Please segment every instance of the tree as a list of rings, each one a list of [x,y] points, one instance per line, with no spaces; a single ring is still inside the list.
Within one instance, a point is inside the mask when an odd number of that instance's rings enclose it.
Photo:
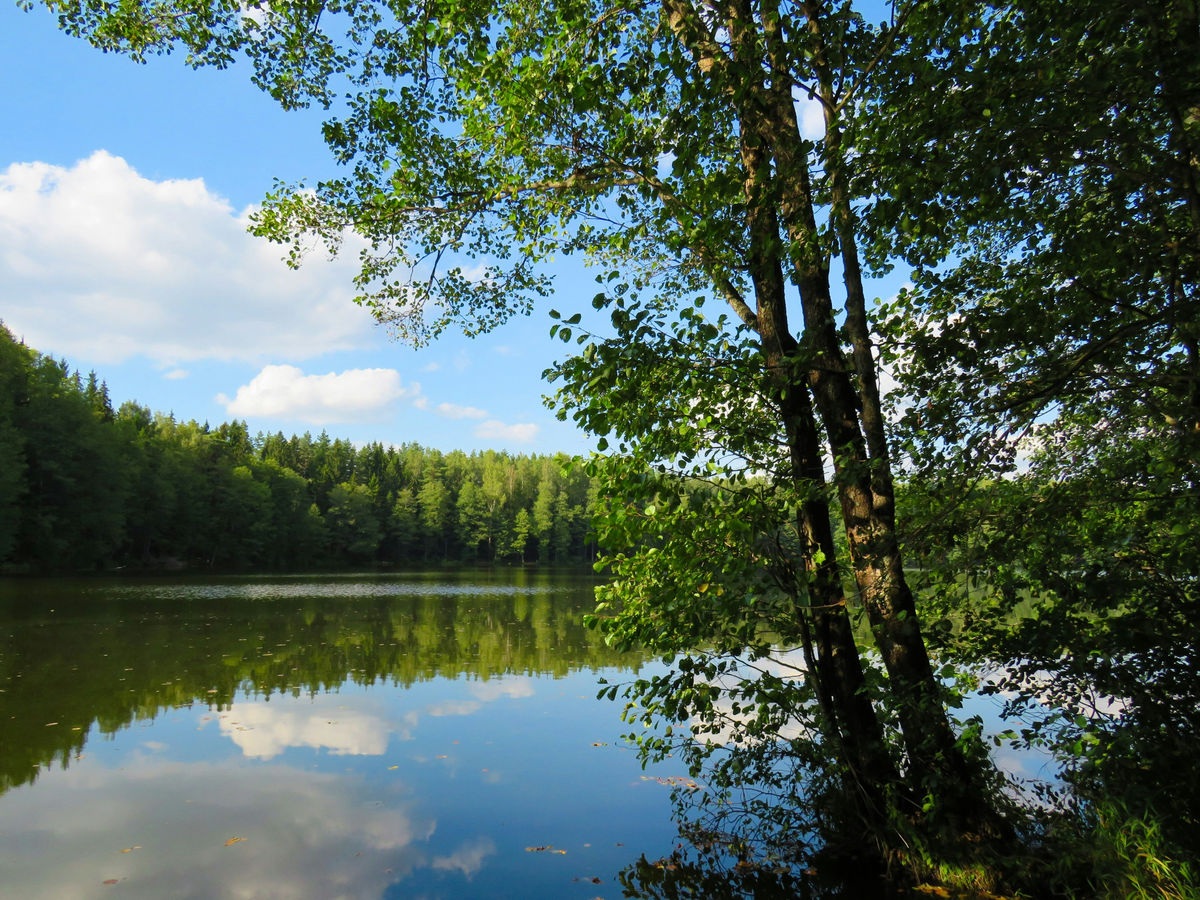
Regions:
[[[71,375],[67,363],[31,353],[22,379],[14,380],[16,405],[11,412],[11,427],[19,433],[24,457],[17,461],[17,471],[24,470],[24,490],[21,496],[15,551],[17,556],[41,570],[87,570],[102,567],[114,557],[123,537],[126,471],[122,465],[119,438],[87,396],[79,378]],[[9,438],[11,449],[17,442]]]
[[[425,537],[425,558],[429,559],[432,554],[436,553],[444,556],[447,548],[447,534],[451,523],[450,514],[450,497],[441,476],[440,465],[433,465],[426,471],[423,482],[416,496],[420,507],[420,521]]]
[[[388,525],[388,532],[394,544],[396,555],[401,560],[411,560],[417,557],[416,550],[420,543],[420,532],[419,507],[415,491],[410,487],[405,487],[397,493]]]
[[[473,479],[469,478],[462,483],[456,502],[458,533],[458,541],[463,546],[466,559],[477,559],[481,545],[490,544],[490,534],[487,524],[487,516],[481,490]]]
[[[899,171],[917,147],[924,165],[907,171],[904,197],[939,213],[934,219],[904,221],[894,195],[881,197],[869,212],[877,257],[902,255],[915,265],[913,287],[896,300],[888,327],[906,411],[902,427],[913,461],[909,520],[914,540],[942,573],[939,600],[948,620],[972,621],[972,628],[947,631],[942,650],[1009,665],[1002,685],[1015,712],[1035,711],[1051,696],[1060,715],[1017,739],[1051,743],[1062,756],[1077,801],[1094,809],[1119,800],[1113,831],[1145,818],[1193,859],[1200,858],[1195,815],[1200,792],[1185,750],[1200,736],[1194,676],[1200,560],[1193,537],[1200,518],[1200,91],[1200,16],[1194,3],[1167,2],[1131,7],[1103,0],[1064,6],[1035,0],[948,15],[958,4],[929,3],[916,13],[945,22],[938,39],[958,52],[940,54],[932,42],[914,46],[889,75],[894,115],[871,136],[870,169]],[[1094,709],[1096,696],[1121,698],[1120,713]]]
[[[332,550],[335,555],[344,554],[347,559],[360,563],[366,562],[373,559],[382,537],[382,528],[375,514],[369,491],[364,486],[350,483],[342,483],[333,488],[329,496],[330,503],[326,516]]]
[[[6,561],[16,542],[19,522],[19,504],[25,489],[25,459],[24,438],[18,430],[16,422],[17,405],[28,401],[27,382],[32,355],[0,322],[0,562]]]
[[[506,555],[511,554],[519,562],[525,562],[530,537],[532,530],[532,522],[528,509],[520,508],[514,518],[511,542],[509,548],[507,548]]]

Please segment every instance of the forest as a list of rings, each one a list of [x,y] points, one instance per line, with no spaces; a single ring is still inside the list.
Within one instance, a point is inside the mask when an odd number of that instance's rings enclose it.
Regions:
[[[105,384],[94,372],[84,378],[67,364],[26,347],[0,324],[0,572],[71,573],[120,569],[283,570],[448,563],[530,563],[577,565],[590,562],[596,551],[587,536],[596,487],[582,469],[569,469],[566,458],[438,451],[411,444],[395,447],[374,442],[360,448],[322,432],[319,436],[249,435],[245,423],[235,421],[212,427],[151,411],[129,400],[114,409]]]

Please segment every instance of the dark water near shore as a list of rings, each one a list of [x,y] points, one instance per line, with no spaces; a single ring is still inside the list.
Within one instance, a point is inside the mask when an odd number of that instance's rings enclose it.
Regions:
[[[644,773],[633,751],[620,741],[619,705],[595,699],[599,677],[627,678],[643,661],[608,649],[581,625],[592,603],[592,581],[531,573],[473,573],[428,575],[0,582],[0,895],[24,898],[161,898],[620,897],[616,873],[645,853],[651,860],[672,850],[676,837],[665,778],[684,773],[664,769]]]

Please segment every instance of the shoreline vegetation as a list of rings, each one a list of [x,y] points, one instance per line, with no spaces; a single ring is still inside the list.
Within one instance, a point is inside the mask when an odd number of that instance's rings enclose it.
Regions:
[[[562,455],[443,452],[411,443],[391,447],[375,442],[360,447],[328,435],[249,434],[245,422],[209,423],[182,422],[127,400],[114,410],[104,382],[25,346],[0,324],[0,574],[78,574],[88,572],[163,572],[324,571],[351,568],[409,568],[434,565],[589,566],[597,553],[587,534],[596,494],[595,481]]]

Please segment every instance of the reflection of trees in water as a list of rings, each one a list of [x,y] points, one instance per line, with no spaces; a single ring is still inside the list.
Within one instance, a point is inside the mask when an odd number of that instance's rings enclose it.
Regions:
[[[511,674],[563,676],[577,670],[634,666],[638,658],[612,650],[585,630],[581,617],[593,607],[590,585],[578,580],[568,586],[550,582],[521,589],[506,585],[441,591],[432,583],[421,593],[389,594],[387,582],[373,582],[365,595],[355,595],[347,583],[331,597],[311,589],[320,582],[269,585],[261,582],[234,582],[202,599],[189,598],[186,584],[177,590],[103,583],[26,582],[12,585],[15,597],[2,606],[7,625],[0,634],[0,719],[5,733],[0,748],[0,792],[34,781],[41,766],[66,765],[83,751],[91,725],[108,735],[169,709],[201,703],[227,709],[242,690],[256,696],[314,693],[383,681],[402,687],[437,678],[488,678]]]
[[[758,900],[794,900],[815,896],[804,881],[791,875],[776,873],[767,868],[752,866],[738,866],[704,854],[694,856],[681,850],[671,856],[657,860],[649,860],[644,856],[620,872],[619,880],[626,895],[651,900],[675,900],[679,898],[696,898],[700,900],[742,900],[749,897]]]
[[[814,763],[807,775],[793,771],[800,779],[789,790],[761,790],[750,784],[726,791],[696,784],[690,779],[673,779],[673,817],[679,824],[679,841],[670,855],[652,860],[643,855],[618,874],[625,896],[651,900],[750,900],[853,900],[902,896],[902,887],[876,865],[878,858],[865,841],[862,823],[854,821],[854,811],[830,776],[831,764],[827,759],[822,766]],[[771,756],[784,755],[765,747],[757,753],[763,766],[774,766]]]

